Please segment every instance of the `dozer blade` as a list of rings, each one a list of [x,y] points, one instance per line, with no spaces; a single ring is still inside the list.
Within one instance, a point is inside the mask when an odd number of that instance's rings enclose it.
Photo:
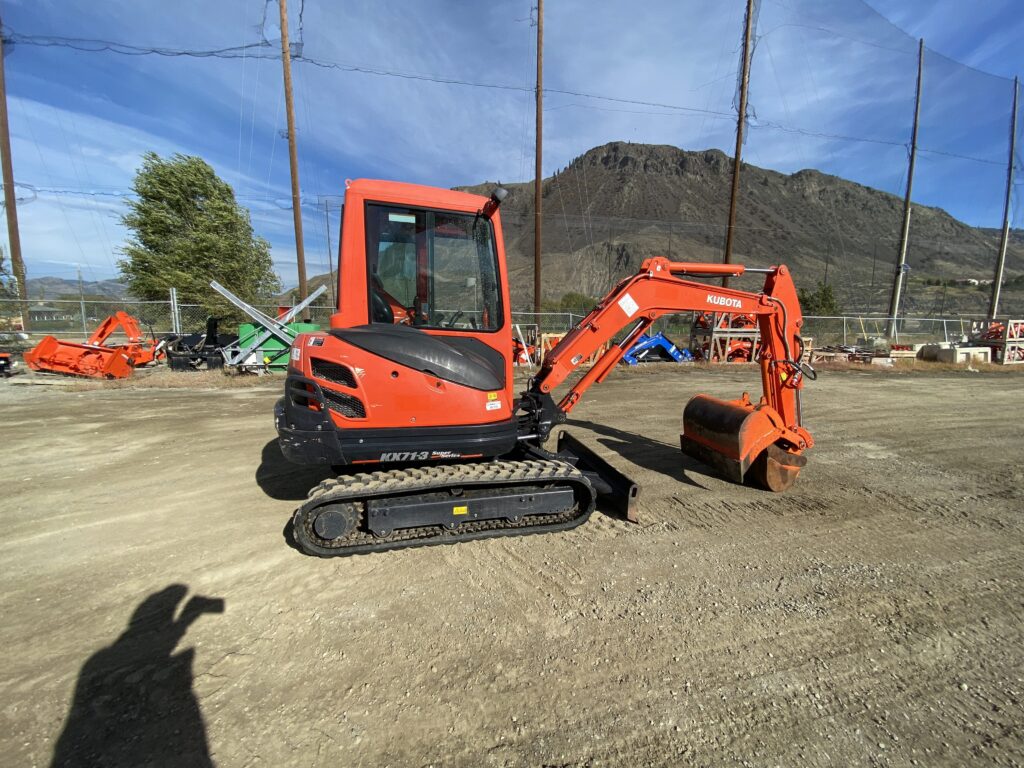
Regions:
[[[570,464],[583,473],[591,483],[596,491],[598,500],[622,515],[630,522],[638,522],[635,504],[639,496],[640,487],[629,478],[610,464],[596,453],[567,432],[561,431],[558,436],[556,457]]]
[[[758,486],[774,492],[781,492],[792,486],[807,460],[801,455],[789,452],[774,444],[783,436],[780,415],[766,404],[753,405],[745,393],[739,400],[726,401],[704,395],[697,395],[690,400],[683,412],[683,432],[680,439],[683,452],[715,469],[726,478],[739,484],[748,479]]]

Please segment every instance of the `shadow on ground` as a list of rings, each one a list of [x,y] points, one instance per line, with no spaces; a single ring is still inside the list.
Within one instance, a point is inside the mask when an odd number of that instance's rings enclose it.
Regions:
[[[665,475],[676,480],[703,490],[707,488],[694,480],[691,475],[712,476],[711,470],[702,463],[683,453],[678,444],[672,445],[635,433],[588,421],[572,419],[567,422],[567,426],[576,426],[590,430],[599,435],[598,442],[636,465]]]
[[[277,438],[267,442],[262,451],[261,462],[256,472],[256,481],[265,494],[273,499],[297,501],[306,499],[308,492],[323,480],[336,475],[329,466],[302,466],[290,462],[282,455]]]
[[[89,658],[81,668],[67,720],[55,746],[51,768],[163,766],[213,766],[208,746],[204,721],[192,686],[194,648],[174,654],[174,649],[194,621],[204,614],[224,612],[224,600],[194,595],[174,617],[188,590],[184,585],[174,584],[148,596],[134,611],[124,632],[114,642]]]

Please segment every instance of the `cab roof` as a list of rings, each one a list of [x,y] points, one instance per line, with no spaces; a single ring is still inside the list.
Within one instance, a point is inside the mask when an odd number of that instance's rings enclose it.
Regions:
[[[487,197],[470,193],[435,187],[401,182],[367,179],[346,181],[346,195],[355,194],[365,199],[395,202],[426,207],[436,207],[470,211],[478,211],[489,201]]]

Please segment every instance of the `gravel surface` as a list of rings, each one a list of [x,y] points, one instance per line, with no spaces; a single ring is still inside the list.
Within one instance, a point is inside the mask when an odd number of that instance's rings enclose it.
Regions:
[[[591,391],[574,413],[571,430],[642,484],[638,526],[598,512],[576,531],[330,560],[304,557],[289,546],[283,533],[293,508],[324,475],[285,464],[275,444],[271,413],[278,389],[58,391],[52,388],[2,386],[0,625],[0,765],[292,766],[891,765],[1024,765],[1024,511],[1021,376],[956,373],[920,377],[828,372],[807,388],[803,409],[817,444],[796,487],[783,496],[727,484],[678,451],[681,408],[695,391],[729,398],[759,386],[753,369],[697,370],[665,366],[652,373],[618,373]]]

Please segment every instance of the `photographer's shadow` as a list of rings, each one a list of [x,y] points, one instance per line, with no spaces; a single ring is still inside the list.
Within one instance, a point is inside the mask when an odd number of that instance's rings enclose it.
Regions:
[[[223,613],[224,600],[193,595],[176,617],[177,608],[189,589],[176,583],[148,596],[134,611],[124,632],[110,645],[90,656],[81,669],[67,720],[55,746],[52,768],[96,766],[212,766],[203,718],[193,688],[193,648],[174,654],[174,649],[193,622],[205,613]]]

